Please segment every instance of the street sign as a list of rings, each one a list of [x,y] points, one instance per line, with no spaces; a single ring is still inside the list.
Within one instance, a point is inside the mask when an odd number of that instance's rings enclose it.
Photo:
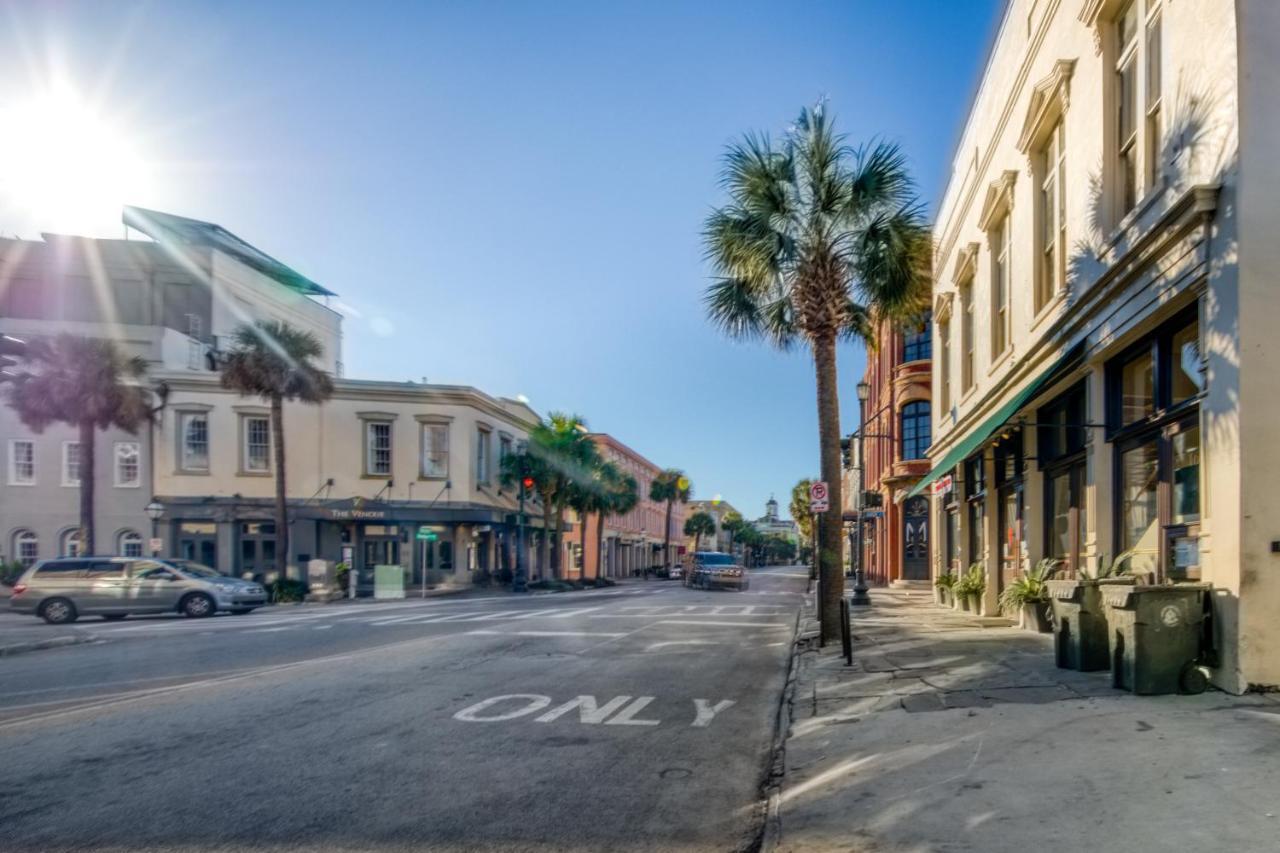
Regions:
[[[815,481],[810,484],[809,494],[811,505],[816,502],[826,502],[829,497],[828,487],[826,481]]]
[[[152,554],[156,554],[161,553],[164,541],[160,538],[151,538],[149,541],[149,548]]]
[[[433,530],[424,526],[418,529],[416,533],[416,539],[422,541],[436,541],[438,538],[438,534]]]
[[[821,501],[811,499],[810,504],[810,509],[812,513],[817,514],[826,513],[830,509],[829,502],[825,497]]]

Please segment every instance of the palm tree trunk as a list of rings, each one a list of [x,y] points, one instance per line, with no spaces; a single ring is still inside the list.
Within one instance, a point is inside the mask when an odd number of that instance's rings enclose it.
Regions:
[[[598,580],[602,576],[604,547],[603,539],[604,523],[604,511],[597,512],[597,564],[595,576]]]
[[[288,578],[288,562],[290,542],[290,531],[287,523],[286,488],[285,445],[283,423],[283,402],[281,397],[274,395],[271,399],[271,416],[275,461],[275,493],[276,556],[278,567],[278,577],[283,580]]]
[[[557,580],[562,579],[561,562],[563,520],[564,516],[564,507],[562,502],[557,499],[555,509],[554,525],[552,575]]]
[[[666,521],[664,533],[663,568],[670,566],[670,535],[671,521],[673,510],[674,499],[668,499],[666,509]]]
[[[821,547],[818,556],[818,574],[821,586],[820,619],[822,642],[835,642],[841,635],[839,622],[843,592],[843,576],[840,563],[841,519],[840,436],[836,340],[833,332],[813,340],[813,349],[816,379],[822,480],[826,481],[831,509],[821,516]]]
[[[551,570],[551,542],[550,538],[552,527],[552,501],[544,496],[543,503],[543,526],[541,547],[542,555],[541,579],[546,579]]]
[[[89,555],[96,554],[94,517],[95,501],[95,483],[94,422],[89,420],[78,423],[80,463],[80,555]]]

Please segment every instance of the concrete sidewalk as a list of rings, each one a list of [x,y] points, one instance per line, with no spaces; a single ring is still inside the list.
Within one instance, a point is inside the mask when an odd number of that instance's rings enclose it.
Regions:
[[[1216,691],[1196,696],[1138,697],[1110,688],[1109,674],[1064,671],[1054,667],[1051,638],[934,606],[931,593],[874,589],[871,609],[854,609],[854,665],[846,668],[838,646],[800,651],[785,754],[785,771],[765,849],[788,851],[1057,851],[1278,850],[1280,838],[1280,696],[1233,697]]]

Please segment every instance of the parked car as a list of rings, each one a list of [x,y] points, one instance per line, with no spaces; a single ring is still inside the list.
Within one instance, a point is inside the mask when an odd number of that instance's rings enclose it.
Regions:
[[[10,606],[13,610],[38,616],[51,624],[69,623],[84,615],[99,615],[107,619],[120,619],[130,614],[179,612],[193,618],[211,616],[219,610],[241,615],[267,603],[267,593],[260,584],[223,575],[211,568],[189,560],[136,558],[102,556],[57,558],[38,562],[20,577],[13,589]]]
[[[696,552],[685,585],[702,589],[709,589],[717,587],[732,587],[741,591],[749,588],[749,578],[747,570],[735,561],[733,555],[717,552]]]

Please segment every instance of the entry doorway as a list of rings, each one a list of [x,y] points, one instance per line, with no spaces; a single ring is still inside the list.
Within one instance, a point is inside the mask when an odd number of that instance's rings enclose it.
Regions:
[[[241,577],[251,578],[260,582],[265,582],[267,575],[277,571],[276,536],[276,526],[274,522],[242,522],[240,526],[240,558],[239,573]]]
[[[217,569],[216,522],[181,522],[179,526],[177,554],[180,558],[193,561]]]
[[[364,592],[371,592],[374,585],[374,568],[379,565],[400,565],[400,538],[398,525],[365,525],[361,549],[362,560],[359,569],[359,585]]]
[[[903,553],[902,576],[904,580],[924,581],[929,579],[929,502],[925,496],[916,496],[906,499],[903,508]]]

